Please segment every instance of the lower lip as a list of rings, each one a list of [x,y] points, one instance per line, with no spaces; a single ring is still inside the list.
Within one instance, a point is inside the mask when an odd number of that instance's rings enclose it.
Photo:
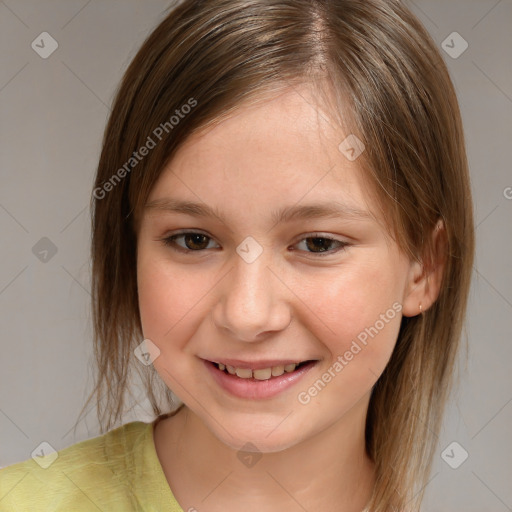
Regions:
[[[302,366],[293,372],[287,373],[277,377],[272,377],[267,380],[247,379],[243,379],[220,370],[214,364],[209,361],[203,360],[206,367],[220,387],[229,393],[237,397],[247,399],[268,399],[275,396],[296,384],[307,373],[316,365],[317,361],[312,361]]]

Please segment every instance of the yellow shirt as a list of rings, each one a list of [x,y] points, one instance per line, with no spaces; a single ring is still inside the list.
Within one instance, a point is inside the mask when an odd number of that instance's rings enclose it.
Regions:
[[[57,452],[58,457],[45,469],[32,458],[0,470],[0,512],[73,512],[77,511],[112,512],[140,511],[149,512],[183,512],[172,493],[156,453],[153,437],[153,424],[137,421],[126,424],[97,437],[77,443]],[[43,465],[50,461],[51,454],[41,459]]]

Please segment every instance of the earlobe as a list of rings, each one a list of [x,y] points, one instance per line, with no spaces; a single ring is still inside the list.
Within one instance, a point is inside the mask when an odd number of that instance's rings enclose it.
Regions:
[[[431,248],[430,250],[427,244],[426,253],[422,261],[412,262],[404,295],[403,306],[402,310],[403,316],[412,317],[423,313],[430,308],[432,304],[436,301],[439,295],[445,267],[448,247],[445,227],[441,218],[437,223],[432,233]]]

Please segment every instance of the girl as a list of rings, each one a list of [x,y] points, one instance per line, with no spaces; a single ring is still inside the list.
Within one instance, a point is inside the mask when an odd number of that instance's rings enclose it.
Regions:
[[[419,509],[455,359],[466,308],[474,250],[472,203],[461,121],[453,86],[434,42],[411,12],[396,0],[185,0],[174,7],[143,45],[125,74],[107,127],[92,197],[93,308],[98,375],[95,393],[103,435],[10,467],[0,473],[0,510],[141,510],[218,512],[222,510],[382,512]],[[156,420],[121,424],[131,368],[143,378]]]

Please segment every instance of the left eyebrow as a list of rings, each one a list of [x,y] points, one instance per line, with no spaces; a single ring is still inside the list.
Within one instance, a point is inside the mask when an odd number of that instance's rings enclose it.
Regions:
[[[341,218],[357,220],[369,220],[374,218],[368,211],[360,209],[354,206],[336,202],[328,202],[326,203],[287,206],[281,209],[272,211],[270,217],[273,224],[277,224],[289,222],[296,220],[302,220],[324,218]],[[173,213],[180,213],[196,217],[215,217],[227,224],[227,219],[217,208],[213,208],[205,204],[197,203],[190,201],[183,201],[170,198],[165,198],[148,202],[145,206],[145,210],[155,210]]]
[[[271,219],[275,224],[289,222],[295,220],[302,220],[322,218],[341,218],[359,220],[369,220],[373,218],[370,212],[360,209],[354,206],[336,202],[326,202],[328,203],[315,204],[297,205],[289,206],[277,211],[272,212]]]

